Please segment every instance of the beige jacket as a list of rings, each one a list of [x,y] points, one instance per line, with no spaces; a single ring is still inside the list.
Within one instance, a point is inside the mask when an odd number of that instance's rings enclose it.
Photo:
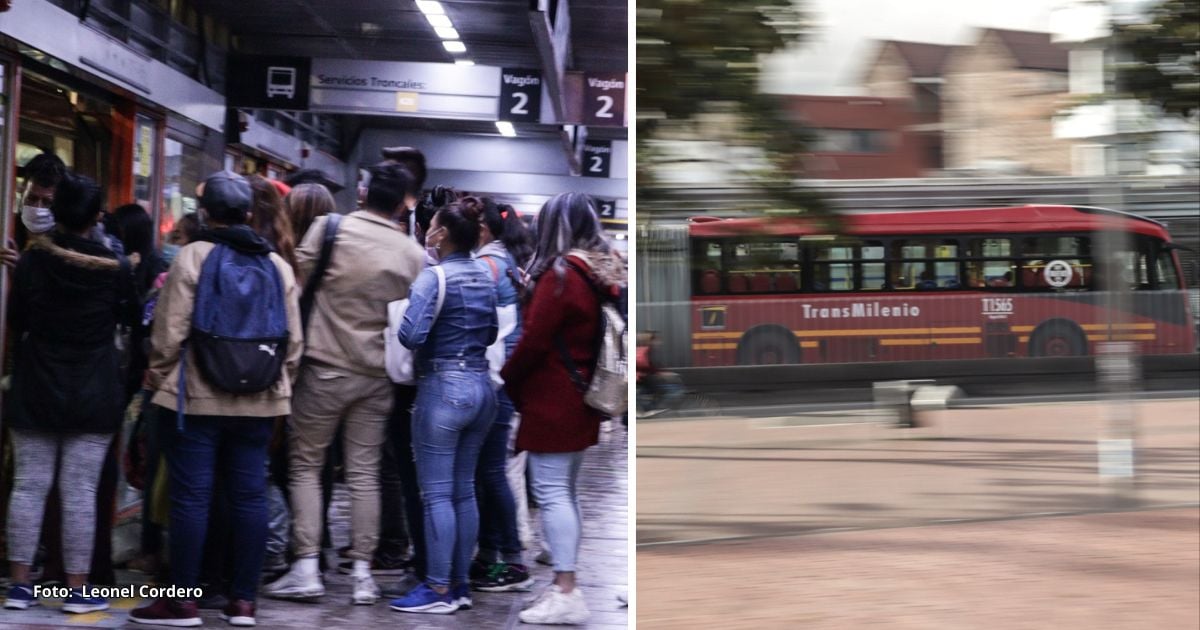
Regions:
[[[414,239],[406,235],[389,219],[368,211],[355,211],[345,216],[341,222],[333,248],[329,267],[317,292],[306,335],[305,358],[364,375],[382,378],[386,377],[384,335],[387,324],[387,303],[407,297],[412,283],[424,266],[424,252]],[[298,274],[302,287],[319,258],[327,217],[318,217],[309,229],[297,251]]]
[[[181,249],[172,265],[157,302],[151,336],[152,349],[147,372],[148,388],[156,391],[152,403],[177,411],[177,402],[180,347],[190,334],[197,282],[203,262],[216,244],[209,242],[194,242]],[[279,255],[272,253],[269,257],[278,270],[284,285],[289,333],[288,352],[284,367],[284,375],[267,391],[255,394],[237,395],[215,389],[204,380],[197,367],[193,353],[187,354],[186,397],[185,412],[190,415],[215,415],[271,418],[291,414],[290,398],[304,348],[299,309],[299,289],[292,269]]]

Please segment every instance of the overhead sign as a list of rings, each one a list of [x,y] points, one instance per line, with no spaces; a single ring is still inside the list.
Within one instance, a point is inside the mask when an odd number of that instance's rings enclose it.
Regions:
[[[310,92],[309,82],[311,59],[302,57],[256,56],[229,55],[226,97],[228,107],[238,107],[262,109],[309,110]]]
[[[310,77],[312,110],[334,113],[358,113],[437,118],[496,120],[501,93],[501,69],[495,67],[442,64],[334,59],[312,59]]]
[[[583,123],[587,125],[621,127],[625,125],[626,78],[625,74],[609,73],[584,75]]]
[[[605,199],[595,199],[596,207],[599,218],[604,219],[615,219],[617,214],[617,206],[616,201]]]
[[[581,169],[582,175],[587,177],[608,178],[610,173],[612,152],[612,141],[605,140],[587,140],[582,149],[582,164]]]
[[[501,72],[501,92],[497,119],[518,122],[541,122],[542,79],[539,70],[515,69],[504,68]]]

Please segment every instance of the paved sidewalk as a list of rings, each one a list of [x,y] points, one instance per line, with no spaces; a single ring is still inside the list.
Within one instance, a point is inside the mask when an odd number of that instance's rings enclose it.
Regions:
[[[638,428],[638,545],[745,536],[769,536],[849,527],[864,528],[920,524],[949,519],[977,519],[1165,505],[1200,505],[1200,400],[1138,402],[1137,481],[1133,500],[1116,502],[1098,475],[1097,441],[1108,409],[1100,404],[1039,405],[941,411],[929,416],[930,427],[903,430],[868,422],[869,416],[830,413],[805,417],[740,419],[730,418],[640,424]]]
[[[611,432],[601,434],[601,443],[587,452],[579,481],[584,521],[584,536],[580,553],[579,580],[592,614],[588,628],[611,629],[628,627],[628,610],[618,602],[617,595],[628,591],[628,484],[627,433],[618,421]],[[350,606],[350,578],[330,570],[325,575],[327,594],[320,603],[306,604],[259,598],[258,628],[333,630],[357,628],[477,628],[483,630],[524,627],[517,617],[526,600],[545,588],[553,576],[550,568],[531,562],[541,549],[536,545],[525,553],[538,582],[531,593],[473,593],[474,609],[450,615],[399,614],[388,609],[386,599],[372,606]],[[69,617],[58,611],[60,601],[45,601],[45,606],[24,611],[0,610],[0,628],[145,628],[127,621],[127,611],[141,603],[133,599],[113,601],[111,611]],[[349,535],[348,496],[345,487],[335,487],[332,530],[335,546],[345,545]],[[217,616],[217,611],[202,611],[206,627],[224,628],[229,626]],[[127,584],[141,581],[139,574],[123,573],[118,579]],[[541,528],[534,510],[535,531]],[[382,585],[392,578],[376,578]]]
[[[638,549],[638,621],[641,629],[754,628],[953,630],[1032,630],[1055,629],[1188,630],[1200,626],[1200,509],[1178,509],[809,535],[731,543]]]
[[[727,418],[640,424],[638,434],[638,508],[637,621],[647,628],[890,628],[920,630],[1122,629],[1175,630],[1200,626],[1200,400],[1139,402],[1135,491],[1119,499],[1099,477],[1097,440],[1111,408],[1098,404],[1039,405],[942,411],[932,415],[924,429],[901,430],[872,423],[870,416],[837,414],[748,419]]]

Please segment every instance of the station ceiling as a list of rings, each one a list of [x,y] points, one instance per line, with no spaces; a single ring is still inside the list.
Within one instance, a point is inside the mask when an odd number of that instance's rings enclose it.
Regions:
[[[221,15],[237,38],[237,50],[242,53],[447,63],[461,57],[482,65],[509,67],[540,67],[531,24],[529,0],[442,0],[442,5],[467,48],[467,54],[458,56],[446,52],[428,21],[412,0],[357,0],[341,2],[314,0],[197,0],[197,8],[215,15]],[[628,4],[623,0],[568,0],[572,28],[569,70],[623,72],[628,68],[627,39]]]

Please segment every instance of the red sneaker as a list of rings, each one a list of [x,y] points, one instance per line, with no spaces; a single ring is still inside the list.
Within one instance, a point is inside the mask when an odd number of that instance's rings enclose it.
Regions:
[[[202,621],[195,600],[176,600],[164,598],[159,598],[151,604],[132,610],[129,615],[129,619],[135,623],[176,627],[192,627],[201,625]]]
[[[256,626],[255,613],[255,602],[239,599],[233,600],[220,612],[220,617],[234,626]]]

